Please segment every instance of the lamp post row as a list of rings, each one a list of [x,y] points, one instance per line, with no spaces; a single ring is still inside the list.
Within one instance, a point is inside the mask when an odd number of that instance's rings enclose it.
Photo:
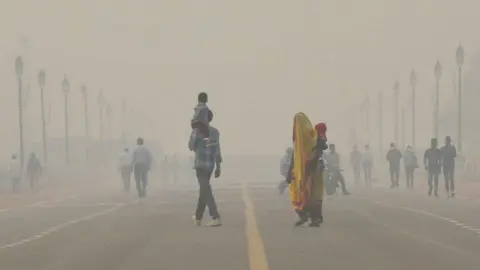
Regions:
[[[18,84],[18,115],[19,137],[19,157],[22,170],[25,165],[24,125],[23,121],[24,93],[23,81],[24,69],[23,57],[19,56],[15,60],[15,72]],[[47,125],[45,107],[45,97],[46,73],[44,70],[40,70],[38,74],[38,83],[40,90],[41,119],[42,129],[42,148],[43,160],[46,167],[48,163]],[[65,162],[68,166],[70,162],[70,156],[69,141],[70,137],[69,132],[69,105],[70,83],[66,75],[65,75],[62,81],[61,85],[64,98],[64,119],[65,151]],[[80,88],[84,103],[85,137],[85,146],[86,144],[85,154],[87,161],[89,158],[89,148],[90,140],[89,119],[88,96],[88,88],[83,84]],[[103,95],[103,89],[100,89],[98,96],[99,113],[100,121],[100,136],[102,143],[104,139],[103,113],[105,109],[105,99]],[[112,114],[111,106],[109,103],[107,107],[108,109],[107,114],[110,126]],[[122,110],[125,111],[126,105],[125,99],[122,102]]]
[[[461,153],[463,150],[463,129],[462,120],[463,102],[462,79],[462,71],[465,59],[465,53],[462,45],[459,45],[456,51],[456,62],[458,70],[457,117],[457,133],[458,149]],[[438,60],[434,66],[434,76],[436,83],[434,99],[433,122],[433,137],[438,139],[439,133],[440,120],[439,117],[440,83],[442,75],[442,65]],[[417,75],[414,69],[410,74],[411,100],[411,135],[412,145],[416,147],[416,95]],[[394,129],[394,142],[398,144],[399,128],[399,105],[400,83],[396,80],[393,85]],[[378,98],[378,131],[380,150],[384,149],[383,148],[383,93],[379,91]],[[402,143],[405,139],[404,130],[404,108],[402,108]]]

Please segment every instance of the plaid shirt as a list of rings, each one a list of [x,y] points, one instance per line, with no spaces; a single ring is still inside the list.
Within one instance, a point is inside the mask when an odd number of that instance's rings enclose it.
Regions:
[[[215,166],[219,167],[222,160],[221,153],[220,149],[219,132],[215,127],[209,126],[210,137],[206,139],[196,130],[192,131],[189,142],[189,149],[195,153],[194,168],[203,170],[207,172],[213,172]]]

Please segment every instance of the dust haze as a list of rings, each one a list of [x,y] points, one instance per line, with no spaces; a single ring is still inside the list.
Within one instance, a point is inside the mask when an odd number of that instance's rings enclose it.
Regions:
[[[63,95],[61,91],[61,81],[66,73],[71,84],[70,107],[71,135],[79,137],[84,135],[82,96],[79,89],[83,83],[88,87],[92,136],[99,137],[99,129],[96,97],[101,87],[113,109],[112,137],[120,137],[122,126],[120,114],[123,97],[135,113],[127,127],[130,141],[139,135],[160,141],[167,152],[187,152],[186,143],[189,133],[188,121],[198,92],[205,91],[210,95],[210,106],[215,112],[214,125],[221,129],[224,148],[227,153],[281,153],[289,143],[292,115],[298,111],[305,111],[314,122],[327,121],[332,140],[342,141],[342,147],[349,149],[346,123],[354,119],[347,109],[360,104],[367,94],[371,97],[371,141],[376,140],[376,103],[378,92],[383,91],[385,98],[384,128],[385,144],[393,139],[392,88],[395,79],[400,81],[401,103],[409,114],[410,88],[408,78],[412,68],[418,73],[418,142],[427,144],[432,132],[432,95],[434,88],[433,66],[438,59],[443,65],[441,88],[442,109],[446,109],[454,98],[453,79],[456,73],[455,49],[461,43],[467,50],[466,74],[479,44],[477,9],[480,5],[474,1],[344,1],[200,1],[28,1],[5,1],[1,12],[1,94],[2,147],[5,157],[16,151],[18,132],[16,101],[16,83],[13,65],[15,57],[20,54],[25,58],[25,78],[30,89],[26,103],[26,143],[33,143],[41,139],[37,72],[44,68],[47,74],[46,99],[52,113],[48,122],[48,135],[52,138],[63,138]],[[359,141],[366,141],[364,130]]]
[[[480,137],[478,101],[480,97],[480,1],[476,0],[54,0],[1,0],[0,17],[0,228],[0,268],[20,270],[109,269],[252,269],[294,269],[301,264],[311,269],[334,266],[344,269],[432,269],[475,269],[478,265],[479,203]],[[326,122],[328,142],[335,144],[341,157],[341,169],[317,175],[322,191],[332,186],[335,194],[319,198],[320,217],[309,219],[324,231],[316,235],[309,228],[292,230],[296,217],[290,200],[276,188],[289,186],[278,170],[286,148],[292,145],[293,116],[303,111],[313,123]],[[195,205],[208,204],[214,226],[220,227],[220,216],[213,213],[210,179],[194,169],[194,153],[189,151],[190,123],[199,92],[208,92],[208,107],[215,113],[211,125],[219,129],[223,160],[220,178],[212,177],[212,186],[225,225],[217,231],[203,230],[198,210],[189,224]],[[434,136],[442,147],[445,136],[451,136],[456,149],[456,191],[444,186],[442,174],[432,196],[433,171],[424,170],[423,155]],[[409,166],[416,171],[415,187],[405,186],[405,157],[399,166],[401,184],[395,184],[392,168],[385,159],[392,141],[403,154],[407,145],[413,145],[418,162]],[[19,165],[17,177],[12,172],[12,155],[20,155],[19,106],[23,113],[25,164],[34,152],[44,168],[35,185]],[[151,168],[138,169],[121,154],[127,147],[131,152],[140,136],[153,156]],[[353,146],[360,148],[362,161],[369,156],[371,175],[351,167]],[[41,92],[38,77],[40,70],[45,71],[44,103],[46,136],[43,143]],[[19,104],[19,79],[14,65],[19,56],[23,60],[22,91],[23,104]],[[455,54],[460,45],[465,49],[465,60],[460,73]],[[150,172],[141,192],[139,172]],[[416,75],[414,104],[411,73]],[[66,79],[70,84],[67,99],[64,92]],[[442,71],[435,75],[434,66],[438,61]],[[370,145],[372,154],[363,151],[366,143]],[[393,93],[397,81],[398,104]],[[343,179],[343,191],[336,191]],[[458,123],[463,125],[460,139]],[[459,106],[463,119],[458,120]]]

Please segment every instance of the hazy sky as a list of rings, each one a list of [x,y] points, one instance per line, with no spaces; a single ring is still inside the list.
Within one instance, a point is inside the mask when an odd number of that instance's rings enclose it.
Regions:
[[[358,102],[364,91],[371,93],[374,102],[379,91],[384,90],[386,102],[390,102],[393,82],[397,77],[402,84],[402,99],[408,100],[408,77],[413,66],[418,72],[419,102],[430,106],[434,64],[437,58],[443,63],[442,95],[446,100],[451,94],[455,49],[461,41],[468,55],[475,54],[480,43],[478,10],[480,5],[476,0],[322,0],[298,1],[286,0],[168,0],[4,0],[0,14],[0,98],[1,118],[4,128],[1,135],[3,148],[14,152],[18,137],[16,101],[16,85],[13,66],[15,55],[24,54],[29,68],[26,72],[32,88],[27,98],[27,141],[40,140],[39,95],[36,76],[40,67],[47,70],[47,99],[52,111],[49,127],[49,136],[63,136],[63,98],[60,87],[63,76],[67,74],[72,86],[70,119],[72,135],[83,135],[83,119],[80,86],[84,82],[90,91],[92,133],[98,137],[96,94],[102,86],[114,109],[116,133],[119,137],[118,115],[122,97],[127,98],[129,105],[137,111],[136,116],[147,116],[149,120],[131,125],[132,136],[142,135],[148,138],[158,138],[171,151],[185,151],[189,131],[189,122],[198,92],[205,91],[210,95],[210,106],[215,112],[214,125],[220,129],[224,151],[230,153],[254,152],[259,153],[281,152],[290,140],[292,114],[300,110],[310,115],[312,121],[329,120],[331,134],[342,134],[340,113],[349,103]],[[426,141],[430,133],[431,107],[426,107],[420,120],[419,131]],[[392,140],[391,127],[385,124],[385,142]],[[27,37],[29,46],[21,46],[20,36]],[[388,106],[385,117],[390,119]]]

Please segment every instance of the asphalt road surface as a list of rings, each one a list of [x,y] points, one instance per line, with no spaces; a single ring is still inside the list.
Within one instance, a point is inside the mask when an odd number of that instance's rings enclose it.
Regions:
[[[145,199],[139,200],[133,195],[123,195],[119,187],[93,189],[89,192],[61,194],[23,205],[0,206],[0,270],[66,270],[85,269],[114,270],[147,269],[184,270],[188,269],[205,270],[248,270],[337,269],[394,270],[398,269],[447,270],[480,269],[480,200],[461,197],[454,199],[427,197],[424,193],[378,188],[368,191],[354,188],[352,196],[334,196],[325,201],[325,221],[320,228],[293,227],[296,218],[286,196],[279,196],[274,183],[267,183],[215,180],[213,184],[224,225],[216,228],[195,227],[191,221],[197,194],[196,186],[152,186]]]

